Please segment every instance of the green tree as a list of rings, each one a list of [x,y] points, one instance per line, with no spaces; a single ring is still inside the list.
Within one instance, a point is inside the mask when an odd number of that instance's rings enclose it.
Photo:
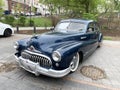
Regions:
[[[3,9],[4,3],[3,5],[3,0],[0,0],[0,21],[3,14]]]
[[[16,16],[18,13],[21,13],[22,9],[21,5],[18,3],[17,2],[16,6],[13,7],[15,8],[13,8],[15,12]]]
[[[101,8],[102,13],[104,13],[113,12],[114,10],[114,6],[115,8],[113,0],[101,0],[100,8]]]
[[[71,16],[73,13],[73,17],[75,15],[80,15],[84,13],[96,13],[97,11],[97,7],[100,1],[101,0],[43,0],[45,1],[41,0],[43,1],[39,1],[47,5],[49,8],[51,12],[52,13],[53,13],[57,10],[59,10],[59,13],[61,8],[62,10],[63,11],[67,13],[70,13],[71,11]]]
[[[26,21],[26,17],[24,16],[20,16],[18,19],[18,25],[21,26],[25,26]]]
[[[15,16],[10,15],[6,15],[5,18],[5,23],[12,25],[14,25],[15,18],[13,17]]]
[[[120,13],[120,0],[112,0],[114,1],[115,9],[116,11],[117,9]]]

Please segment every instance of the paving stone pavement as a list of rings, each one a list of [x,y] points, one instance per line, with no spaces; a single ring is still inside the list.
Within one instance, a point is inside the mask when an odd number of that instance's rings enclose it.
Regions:
[[[107,76],[105,79],[101,79],[96,81],[92,80],[93,83],[94,82],[100,84],[106,85],[118,88],[120,89],[120,67],[119,69],[120,65],[120,41],[105,41],[107,40],[103,41],[103,46],[95,51],[89,58],[82,63],[79,68],[83,67],[81,66],[90,65],[96,66],[98,67],[105,71],[105,72]],[[86,78],[84,79],[86,80],[91,82],[91,81],[90,79]],[[83,77],[82,75],[81,77]]]
[[[62,78],[58,79],[48,77],[41,75],[38,77],[20,68],[18,68],[10,72],[1,72],[0,75],[0,90],[120,90],[120,50],[120,41],[109,41],[105,40],[104,42],[103,40],[103,45],[102,47],[97,49],[92,55],[81,64],[80,65],[78,69],[75,73],[72,73]],[[15,51],[13,47],[13,42],[22,38],[31,37],[28,35],[20,35],[16,34],[11,37],[6,37],[8,38],[3,37],[0,37],[0,62],[17,62],[14,60],[16,60],[13,55]],[[93,80],[90,78],[83,76],[80,72],[81,67],[84,66],[89,66],[87,65],[92,65],[100,68],[105,71],[105,72],[107,76],[105,79]]]

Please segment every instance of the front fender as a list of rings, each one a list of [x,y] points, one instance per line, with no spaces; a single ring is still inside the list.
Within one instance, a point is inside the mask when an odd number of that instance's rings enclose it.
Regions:
[[[72,60],[74,55],[78,52],[83,51],[83,43],[81,42],[74,42],[76,43],[72,43],[72,44],[68,46],[68,45],[62,47],[56,50],[61,53],[61,58],[62,58],[60,62],[59,63],[61,67],[68,68],[70,64],[70,63]]]
[[[17,56],[19,56],[21,55],[21,51],[22,51],[26,49],[28,45],[28,40],[29,42],[30,38],[27,38],[17,41],[19,46],[16,50],[17,50],[17,54],[16,52]]]

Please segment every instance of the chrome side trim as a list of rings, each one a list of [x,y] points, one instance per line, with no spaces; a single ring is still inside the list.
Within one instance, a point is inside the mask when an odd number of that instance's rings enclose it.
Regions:
[[[82,39],[86,39],[88,37],[84,36],[82,37],[80,38]]]
[[[78,42],[74,42],[74,43],[67,44],[62,47],[59,48],[55,51],[60,50],[68,46],[68,45],[73,47],[74,46],[80,45],[82,43]]]

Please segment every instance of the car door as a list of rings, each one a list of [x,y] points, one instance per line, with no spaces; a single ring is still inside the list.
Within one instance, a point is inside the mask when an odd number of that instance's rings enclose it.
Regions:
[[[88,52],[86,53],[91,53],[92,52],[97,48],[98,42],[98,32],[96,28],[96,23],[95,22],[91,22],[90,24],[89,22],[86,33],[89,37],[89,39],[87,43],[88,43]]]
[[[96,21],[95,24],[95,29],[98,41],[99,41],[101,32],[100,31],[100,27],[98,23]]]

